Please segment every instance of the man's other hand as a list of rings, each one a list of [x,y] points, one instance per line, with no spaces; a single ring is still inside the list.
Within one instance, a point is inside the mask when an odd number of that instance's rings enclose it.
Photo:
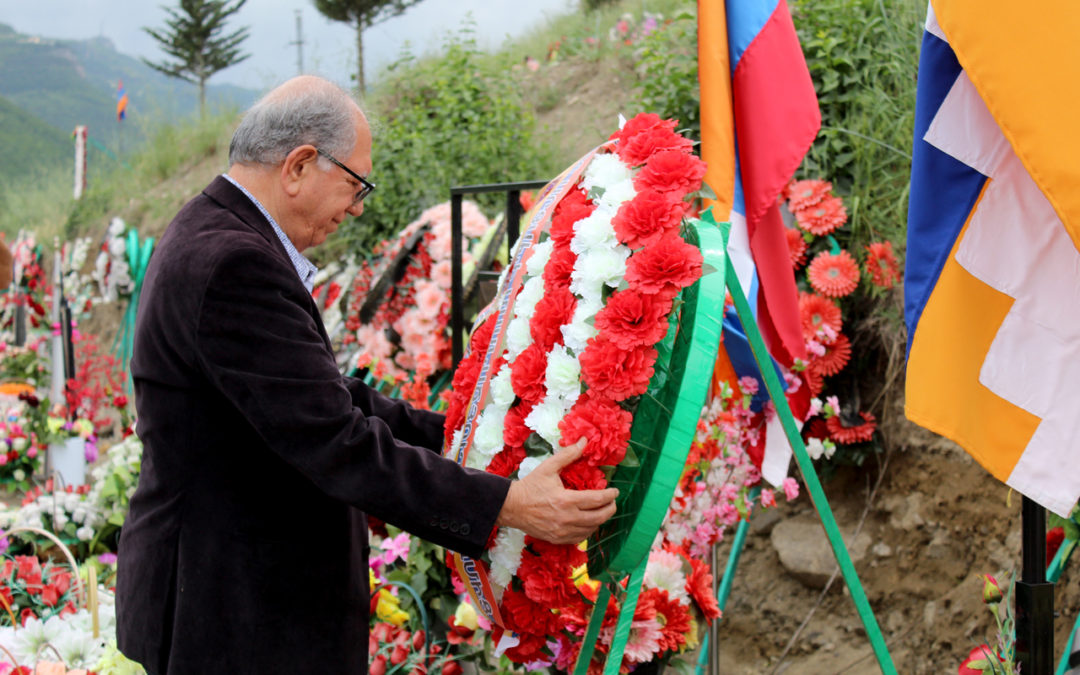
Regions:
[[[523,479],[513,482],[497,520],[496,525],[517,528],[538,539],[558,544],[576,544],[584,540],[615,513],[615,499],[619,492],[615,487],[602,490],[572,490],[565,488],[559,476],[561,470],[581,457],[585,444],[585,438],[577,443],[562,449],[539,465]]]

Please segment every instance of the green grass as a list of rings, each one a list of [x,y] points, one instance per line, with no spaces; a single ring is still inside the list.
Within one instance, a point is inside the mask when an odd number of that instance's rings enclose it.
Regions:
[[[67,166],[45,169],[4,186],[4,208],[0,210],[0,231],[13,234],[22,229],[35,231],[40,242],[52,242],[55,238],[68,239],[80,236],[100,236],[109,218],[124,213],[131,225],[147,219],[171,219],[176,205],[153,198],[151,191],[207,158],[224,152],[237,118],[235,110],[209,115],[204,121],[194,118],[158,129],[141,149],[128,157],[124,163],[102,159],[90,165],[87,190],[77,203],[72,197],[72,169]]]

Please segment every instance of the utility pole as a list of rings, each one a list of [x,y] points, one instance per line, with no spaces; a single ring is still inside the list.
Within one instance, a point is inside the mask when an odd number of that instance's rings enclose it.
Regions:
[[[301,10],[297,9],[296,12],[296,40],[287,44],[292,45],[296,45],[297,49],[297,65],[298,75],[302,75],[304,72],[303,61],[303,54],[302,50],[303,46],[302,25],[302,15]]]

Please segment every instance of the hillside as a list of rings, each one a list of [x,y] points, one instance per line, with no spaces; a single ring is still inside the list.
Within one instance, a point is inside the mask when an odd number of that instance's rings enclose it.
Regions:
[[[59,40],[17,33],[7,25],[0,24],[0,96],[49,125],[61,134],[69,134],[78,123],[88,125],[91,138],[115,154],[132,151],[157,125],[185,117],[197,110],[197,92],[194,85],[164,76],[133,57],[122,54],[105,37],[86,40]],[[213,107],[244,108],[254,100],[258,92],[233,86],[209,85],[207,102]],[[0,126],[0,165],[9,165],[19,158],[13,151],[14,143],[8,139],[15,130]],[[118,126],[115,113],[117,83],[122,80],[129,98],[128,119]]]
[[[70,138],[54,127],[22,109],[5,98],[0,96],[0,134],[3,138],[0,145],[0,183],[18,177],[26,171],[28,166],[35,166],[45,169],[52,169],[71,159],[73,145]],[[22,157],[22,161],[14,161]]]

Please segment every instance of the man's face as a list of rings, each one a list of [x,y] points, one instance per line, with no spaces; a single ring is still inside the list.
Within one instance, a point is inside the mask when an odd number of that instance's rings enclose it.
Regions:
[[[350,174],[334,164],[327,172],[317,168],[311,182],[307,188],[307,197],[303,217],[303,224],[294,243],[300,251],[323,243],[329,235],[336,231],[343,220],[349,215],[358,216],[363,212],[363,202],[354,205],[354,198],[361,186]],[[357,140],[352,153],[347,157],[334,157],[339,161],[361,176],[366,177],[372,169],[371,154],[372,139],[366,119],[359,118],[357,124]]]

